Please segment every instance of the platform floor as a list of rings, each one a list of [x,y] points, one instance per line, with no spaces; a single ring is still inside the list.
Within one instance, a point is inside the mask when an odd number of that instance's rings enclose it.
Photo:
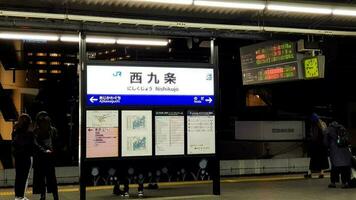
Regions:
[[[320,179],[305,179],[300,175],[286,176],[247,177],[241,178],[232,178],[222,179],[221,188],[221,195],[217,196],[211,195],[212,184],[209,182],[194,182],[176,183],[160,184],[160,190],[145,190],[145,199],[150,199],[171,200],[178,199],[193,200],[197,199],[202,200],[214,200],[218,199],[231,200],[313,200],[351,200],[356,199],[356,189],[343,189],[339,188],[331,189],[327,188],[328,182],[328,178]],[[108,186],[102,187],[87,187],[87,200],[105,200],[124,199],[112,194],[112,187]],[[78,186],[60,186],[60,200],[79,200]],[[0,200],[14,200],[13,188],[4,188],[0,190]],[[137,199],[137,188],[132,186],[129,199]],[[32,196],[29,191],[27,197],[31,199],[39,199],[39,196]],[[50,195],[48,199],[53,199]]]

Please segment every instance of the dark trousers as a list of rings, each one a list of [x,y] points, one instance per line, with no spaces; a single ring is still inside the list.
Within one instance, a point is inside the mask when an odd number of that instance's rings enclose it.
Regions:
[[[339,182],[339,179],[341,173],[341,178],[342,184],[348,184],[350,182],[351,174],[351,167],[347,166],[344,166],[340,167],[332,167],[330,177],[331,183],[334,183]]]
[[[18,197],[24,197],[25,188],[28,177],[29,172],[31,165],[31,158],[28,156],[22,156],[18,155],[16,156],[15,157],[15,170],[16,174],[15,181],[15,196]]]
[[[54,157],[47,155],[46,155],[39,157],[35,157],[34,162],[34,174],[33,193],[36,194],[45,194],[47,188],[47,192],[56,195],[58,194],[58,189],[55,170],[55,164]]]

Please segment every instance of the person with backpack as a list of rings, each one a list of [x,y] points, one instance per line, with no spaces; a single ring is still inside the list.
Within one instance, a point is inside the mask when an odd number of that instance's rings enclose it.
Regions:
[[[324,143],[329,149],[331,165],[331,173],[330,180],[331,182],[328,187],[331,188],[336,188],[336,182],[338,182],[341,173],[342,188],[348,188],[350,180],[351,174],[351,159],[352,155],[349,149],[349,140],[348,133],[345,127],[334,120],[325,131]]]

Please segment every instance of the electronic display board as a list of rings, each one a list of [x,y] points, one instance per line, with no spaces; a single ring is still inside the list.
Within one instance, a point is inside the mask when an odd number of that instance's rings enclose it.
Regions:
[[[161,67],[146,67],[124,66],[109,66],[87,65],[87,92],[86,101],[88,106],[204,106],[213,107],[215,102],[214,95],[214,70],[210,68],[183,68]]]
[[[188,154],[192,155],[193,154],[215,154],[215,116],[213,112],[204,112],[192,111],[188,111],[187,116],[187,134]]]
[[[299,72],[298,57],[296,51],[295,43],[288,41],[270,41],[243,47],[240,48],[240,53],[242,73],[243,83],[245,85],[257,84],[274,82],[281,81],[295,80],[299,79]]]
[[[305,79],[311,79],[320,78],[324,78],[325,64],[325,56],[320,55],[318,56],[304,58],[302,62],[303,63],[304,75]]]
[[[157,111],[155,114],[155,155],[184,155],[184,126],[185,128],[184,121],[184,112],[167,112]]]
[[[148,110],[124,110],[121,112],[122,124],[121,123],[122,131],[122,157],[137,156],[152,156],[152,111]]]
[[[119,127],[118,123],[119,117],[118,111],[112,110],[114,111],[106,110],[89,110],[87,112],[86,141],[86,158],[96,158],[119,157]]]

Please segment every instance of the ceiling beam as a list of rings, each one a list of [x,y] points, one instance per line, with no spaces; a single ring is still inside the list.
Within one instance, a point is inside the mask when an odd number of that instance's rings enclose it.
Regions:
[[[189,29],[198,30],[207,30],[211,32],[219,32],[223,31],[232,32],[246,32],[269,33],[287,33],[302,34],[319,35],[342,36],[349,36],[356,37],[356,31],[325,30],[321,29],[313,29],[297,28],[283,27],[261,26],[244,25],[224,24],[202,23],[185,22],[173,21],[151,20],[107,17],[91,16],[82,15],[64,14],[41,13],[37,12],[30,12],[12,11],[0,10],[0,17],[9,17],[27,19],[36,19],[57,20],[61,21],[65,24],[69,22],[78,22],[85,25],[89,22],[96,23],[102,23],[114,25],[118,28],[122,25],[130,25],[138,27],[149,27],[158,28],[163,27],[171,29],[176,29],[178,32],[183,31],[183,32]],[[12,23],[11,21],[6,23]]]

